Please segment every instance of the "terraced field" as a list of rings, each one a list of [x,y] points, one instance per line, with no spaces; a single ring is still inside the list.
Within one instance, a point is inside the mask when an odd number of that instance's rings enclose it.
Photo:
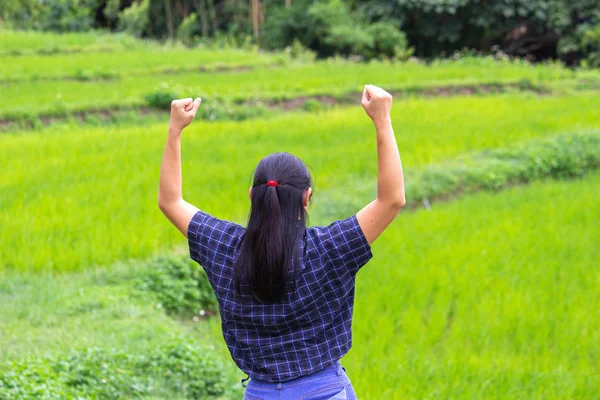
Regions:
[[[184,194],[190,202],[219,217],[243,223],[248,211],[247,188],[254,166],[265,155],[275,151],[291,151],[311,165],[315,181],[314,201],[309,210],[312,224],[325,224],[355,212],[375,194],[376,159],[373,129],[354,97],[366,82],[397,92],[392,115],[409,187],[408,207],[373,247],[375,258],[358,274],[353,349],[343,361],[361,399],[478,398],[545,399],[556,398],[593,399],[600,391],[600,290],[597,199],[600,159],[600,72],[592,70],[569,70],[557,65],[469,57],[451,61],[360,64],[340,59],[310,63],[290,59],[288,55],[217,49],[186,49],[97,34],[51,35],[0,31],[0,170],[0,274],[0,398],[39,397],[241,398],[240,373],[228,356],[215,313],[168,313],[166,299],[184,304],[185,281],[156,285],[156,256],[186,254],[186,241],[167,222],[156,207],[159,166],[169,115],[148,103],[147,94],[202,95],[208,108],[223,121],[197,121],[183,133]],[[150,365],[169,367],[173,374],[165,377]],[[259,106],[265,113],[239,113]],[[34,380],[50,383],[35,387]]]

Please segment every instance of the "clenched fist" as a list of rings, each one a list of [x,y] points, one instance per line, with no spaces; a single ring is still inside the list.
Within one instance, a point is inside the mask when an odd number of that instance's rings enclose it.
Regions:
[[[362,105],[368,115],[373,121],[376,124],[384,123],[390,121],[390,113],[392,102],[392,96],[384,90],[376,86],[370,85],[365,85],[362,95]]]
[[[201,102],[201,98],[197,98],[192,101],[192,98],[187,98],[185,99],[173,100],[171,104],[170,124],[170,128],[178,131],[182,130],[190,124],[194,118],[199,107]]]

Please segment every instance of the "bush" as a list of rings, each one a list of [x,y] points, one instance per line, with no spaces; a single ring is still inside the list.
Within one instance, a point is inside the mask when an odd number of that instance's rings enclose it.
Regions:
[[[528,182],[548,178],[564,179],[581,176],[591,170],[600,168],[600,132],[587,132],[535,140],[514,148],[500,149],[468,155],[449,163],[428,167],[407,179],[406,196],[410,201],[421,201],[466,192],[481,190],[497,190],[508,185]]]
[[[226,380],[223,374],[223,365],[196,343],[177,337],[173,343],[149,349],[143,353],[134,355],[110,350],[92,348],[74,352],[69,356],[57,358],[32,358],[10,362],[0,374],[0,399],[76,399],[85,398],[108,399],[157,395],[167,395],[177,393],[189,399],[210,398],[222,395],[225,391]]]
[[[217,302],[210,284],[203,269],[188,257],[163,256],[149,262],[147,270],[141,278],[137,286],[140,291],[151,295],[156,302],[169,314],[196,314],[200,311],[215,311],[217,307]]]
[[[353,13],[345,2],[338,0],[327,0],[318,2],[296,2],[290,9],[276,9],[267,21],[266,32],[266,42],[268,47],[277,48],[301,45],[314,51],[321,57],[329,57],[337,54],[346,55],[357,55],[367,59],[383,57],[398,58],[407,58],[410,54],[407,48],[407,41],[405,36],[394,24],[387,22],[378,22],[370,26],[360,13]]]
[[[412,53],[412,49],[408,49],[408,42],[405,34],[391,23],[383,22],[378,22],[368,26],[369,34],[372,38],[372,47],[370,53],[370,57],[373,58],[383,56],[403,60],[408,59]]]
[[[46,3],[47,9],[47,13],[42,21],[40,21],[40,27],[42,30],[62,32],[81,31],[87,31],[91,29],[94,23],[94,18],[93,11],[96,4],[96,0],[52,0]]]
[[[170,110],[172,100],[179,98],[178,97],[177,93],[161,89],[147,94],[144,97],[148,106],[154,108],[166,110]]]
[[[250,105],[252,104],[235,105],[233,102],[229,100],[212,97],[208,100],[203,102],[197,114],[202,118],[210,121],[225,120],[233,120],[237,121],[264,116],[267,112],[260,102]]]
[[[200,33],[198,30],[198,18],[195,13],[191,13],[188,17],[184,19],[177,29],[177,37],[185,46],[192,47],[197,45],[200,41]]]
[[[323,103],[316,99],[309,99],[304,102],[303,107],[305,111],[316,113],[323,111],[326,108]]]
[[[313,51],[305,47],[298,39],[294,39],[292,45],[285,48],[285,53],[292,59],[304,62],[310,63],[315,61],[316,57],[316,53]]]
[[[583,58],[586,63],[591,67],[600,68],[600,25],[594,26],[585,25],[582,29],[580,44],[581,44],[581,49],[584,54]]]
[[[142,1],[132,3],[131,6],[118,13],[118,28],[120,31],[124,31],[134,36],[141,37],[147,30],[149,22],[149,0],[140,0]]]

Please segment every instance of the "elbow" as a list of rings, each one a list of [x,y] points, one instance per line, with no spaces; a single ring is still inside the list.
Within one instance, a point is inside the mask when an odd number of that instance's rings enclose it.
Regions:
[[[400,212],[402,208],[406,205],[406,201],[405,197],[403,193],[385,200],[381,199],[380,198],[381,203],[385,204],[387,208],[397,214],[398,213]]]
[[[169,208],[170,208],[170,203],[163,200],[164,199],[159,198],[158,201],[158,207],[163,214],[165,214],[167,213]]]
[[[391,203],[391,207],[398,212],[399,212],[403,209],[406,204],[406,200],[404,195],[402,193],[402,195],[395,198]]]
[[[168,201],[160,197],[159,196],[158,202],[158,206],[162,213],[166,215],[175,207],[179,204],[180,204],[180,200],[176,200],[174,201],[172,200]]]

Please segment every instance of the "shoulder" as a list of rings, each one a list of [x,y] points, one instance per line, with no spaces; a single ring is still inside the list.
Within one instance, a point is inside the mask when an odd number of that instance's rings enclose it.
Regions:
[[[307,228],[307,239],[311,240],[315,243],[324,243],[330,245],[337,243],[341,244],[346,242],[349,240],[353,241],[356,240],[361,241],[364,237],[356,216],[354,215],[350,217],[342,220],[335,221],[326,226],[318,226]]]
[[[195,213],[190,222],[188,228],[188,234],[211,233],[222,234],[243,233],[246,229],[238,224],[225,220],[217,218],[201,210],[200,210]]]
[[[246,229],[238,224],[217,218],[203,211],[199,210],[192,218],[188,227],[188,241],[192,258],[204,259],[215,252],[224,253],[228,253],[236,248],[242,237]]]

